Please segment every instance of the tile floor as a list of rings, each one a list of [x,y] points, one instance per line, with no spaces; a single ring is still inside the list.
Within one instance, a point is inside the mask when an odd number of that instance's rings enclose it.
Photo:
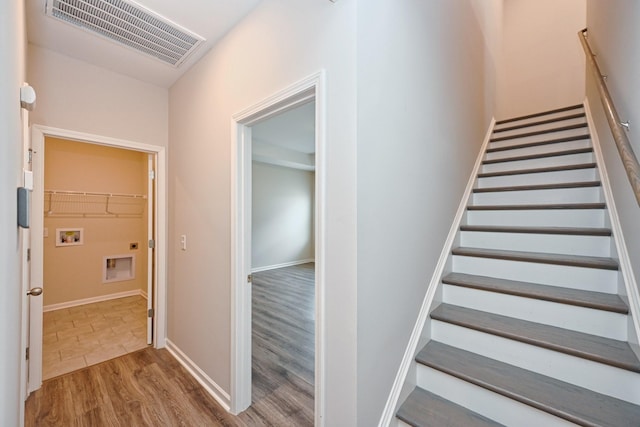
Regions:
[[[111,359],[146,347],[147,322],[146,313],[147,300],[139,296],[133,296],[63,309],[43,313],[43,376],[44,380]]]

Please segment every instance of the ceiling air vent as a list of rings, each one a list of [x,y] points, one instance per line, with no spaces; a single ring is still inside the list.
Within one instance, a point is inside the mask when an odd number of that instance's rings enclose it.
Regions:
[[[163,17],[153,13],[130,1],[116,0],[47,0],[46,11],[47,15],[100,35],[177,67],[205,40],[201,37],[177,26]]]

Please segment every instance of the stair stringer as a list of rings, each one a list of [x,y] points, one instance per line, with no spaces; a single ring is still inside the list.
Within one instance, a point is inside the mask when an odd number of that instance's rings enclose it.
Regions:
[[[608,216],[612,233],[612,241],[615,246],[614,249],[617,255],[620,268],[620,273],[619,293],[627,297],[629,309],[629,324],[627,328],[628,336],[627,340],[636,354],[640,359],[640,295],[624,238],[613,195],[597,131],[594,122],[588,98],[585,98],[584,105],[587,122],[589,126],[594,154],[598,167],[601,183],[601,187],[608,211]]]
[[[430,281],[411,335],[379,422],[377,427],[388,427],[396,420],[395,415],[400,405],[412,390],[416,384],[407,382],[412,366],[415,370],[415,358],[418,352],[428,339],[424,334],[430,332],[430,319],[429,314],[437,300],[437,294],[442,288],[442,279],[451,267],[452,250],[456,244],[460,231],[460,227],[464,221],[467,208],[473,196],[473,191],[496,121],[493,117],[489,124],[468,182],[443,248]]]

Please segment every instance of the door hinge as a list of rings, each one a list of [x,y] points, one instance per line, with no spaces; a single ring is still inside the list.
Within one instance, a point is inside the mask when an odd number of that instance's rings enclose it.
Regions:
[[[151,239],[153,240],[149,240],[148,245],[149,248],[151,249],[155,249],[155,240]]]
[[[252,283],[253,278],[251,274],[250,273],[247,277],[247,283]]]
[[[148,317],[151,318],[154,316],[154,310],[155,309],[151,308],[149,309],[148,310]]]
[[[29,148],[28,151],[28,164],[32,164],[33,156],[33,154],[34,152],[32,148]]]
[[[28,360],[29,360],[29,347],[27,347],[26,350],[25,359]]]
[[[152,180],[156,179],[155,178],[155,172],[156,171],[153,170],[149,171],[149,178]]]
[[[29,247],[27,250],[27,261],[28,263],[31,259],[31,250]]]

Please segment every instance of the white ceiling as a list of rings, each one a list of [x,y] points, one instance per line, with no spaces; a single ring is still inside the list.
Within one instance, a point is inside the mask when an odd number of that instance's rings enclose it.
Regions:
[[[135,3],[166,18],[176,24],[199,35],[205,39],[204,44],[196,51],[178,68],[172,66],[111,41],[45,15],[46,0],[26,0],[28,38],[29,42],[34,44],[83,61],[163,87],[170,87],[178,78],[204,55],[223,36],[258,4],[260,0],[136,0]]]
[[[315,102],[311,102],[285,112],[252,126],[252,152],[253,160],[265,163],[311,171],[315,169]]]
[[[307,154],[311,154],[315,153],[315,102],[310,102],[299,107],[285,112],[252,126],[252,138],[253,142],[264,143],[282,148]]]

